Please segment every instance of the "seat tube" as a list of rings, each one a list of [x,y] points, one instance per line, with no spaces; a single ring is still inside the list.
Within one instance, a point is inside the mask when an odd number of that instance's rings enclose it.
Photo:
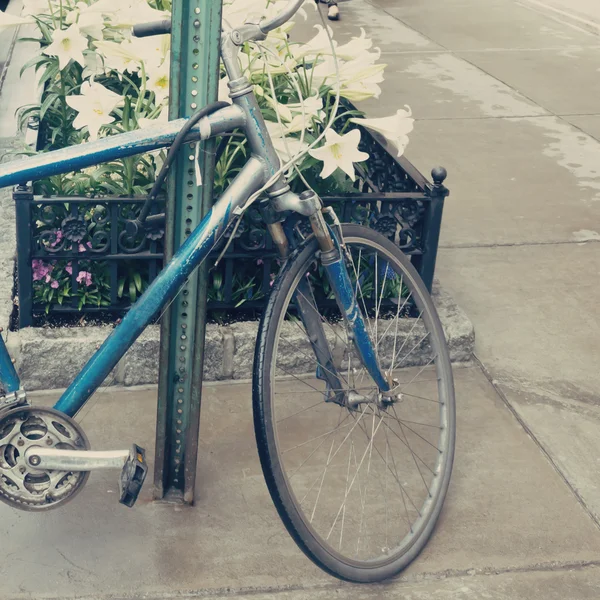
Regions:
[[[20,389],[20,380],[9,353],[2,335],[0,333],[0,383],[6,394],[7,393],[15,392]]]

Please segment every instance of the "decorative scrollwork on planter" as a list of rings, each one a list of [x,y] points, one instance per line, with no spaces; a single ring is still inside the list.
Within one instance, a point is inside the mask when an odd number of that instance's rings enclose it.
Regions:
[[[88,228],[84,219],[80,216],[68,216],[61,222],[61,228],[63,236],[70,242],[78,243],[82,241],[87,234]]]
[[[70,280],[72,284],[71,295],[62,296],[62,305],[52,304],[50,312],[79,312],[78,292],[98,288],[98,298],[112,315],[123,314],[136,297],[156,276],[162,267],[164,228],[141,230],[131,237],[126,231],[126,223],[138,215],[145,198],[40,198],[22,190],[16,192],[18,233],[22,248],[24,239],[29,251],[19,254],[19,319],[21,327],[32,324],[32,315],[43,315],[46,306],[35,304],[35,285],[58,285],[57,292]],[[371,156],[367,162],[356,166],[357,177],[352,192],[322,199],[325,205],[333,207],[341,221],[372,227],[392,241],[408,255],[429,286],[432,280],[441,218],[441,204],[448,191],[442,186],[446,172],[438,168],[432,185],[403,157],[399,158],[365,129],[361,129],[361,149]],[[213,264],[228,242],[228,247],[217,267],[211,270],[208,309],[230,318],[239,318],[240,312],[261,309],[279,268],[276,249],[258,210],[252,206],[240,221],[232,222],[208,260]],[[284,226],[295,244],[313,234],[307,218],[289,216]],[[106,309],[86,306],[80,312],[102,311]],[[158,202],[150,214],[163,212],[162,203]],[[343,128],[343,118],[335,124]],[[191,228],[191,220],[184,225]],[[28,280],[21,273],[29,273]]]

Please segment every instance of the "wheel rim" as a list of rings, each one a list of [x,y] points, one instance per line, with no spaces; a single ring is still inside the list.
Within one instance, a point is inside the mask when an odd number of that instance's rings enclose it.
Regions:
[[[308,274],[322,300],[328,293],[326,284],[320,291],[318,281],[322,280],[314,259],[300,268],[285,298],[275,337],[270,374],[270,417],[277,457],[286,490],[294,506],[297,524],[335,559],[351,566],[377,568],[396,561],[408,552],[434,518],[447,467],[451,437],[449,432],[448,377],[444,370],[445,349],[440,346],[439,330],[413,277],[384,247],[370,240],[348,236],[344,239],[350,251],[347,263],[363,315],[367,312],[371,338],[376,341],[381,367],[392,371],[399,384],[397,401],[388,405],[376,399],[376,387],[360,363],[334,307],[320,312],[344,387],[363,399],[351,409],[324,401],[328,385],[316,375],[317,363],[295,308],[294,293],[300,279]],[[369,265],[372,275],[364,276]]]

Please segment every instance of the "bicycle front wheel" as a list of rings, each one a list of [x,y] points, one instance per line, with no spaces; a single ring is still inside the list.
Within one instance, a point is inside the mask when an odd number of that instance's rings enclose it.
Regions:
[[[409,564],[425,546],[439,515],[449,483],[453,459],[455,431],[455,409],[453,379],[444,334],[429,293],[408,259],[391,241],[371,229],[353,225],[343,225],[347,267],[381,365],[396,380],[393,397],[384,398],[358,358],[319,261],[318,242],[310,237],[287,263],[276,282],[263,316],[257,341],[253,383],[254,424],[261,463],[271,497],[289,533],[309,558],[333,576],[356,582],[380,581],[396,574]],[[332,390],[316,358],[296,298],[307,289],[303,278],[307,278],[316,301],[311,304],[323,328],[341,390]]]

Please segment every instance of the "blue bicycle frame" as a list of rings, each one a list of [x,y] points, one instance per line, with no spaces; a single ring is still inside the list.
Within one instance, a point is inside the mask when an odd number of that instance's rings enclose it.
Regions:
[[[358,307],[350,277],[346,268],[340,243],[326,226],[318,209],[306,207],[306,203],[290,190],[283,176],[278,176],[280,162],[270,139],[252,88],[238,70],[233,50],[222,45],[222,54],[231,82],[230,86],[233,104],[201,119],[196,127],[192,129],[186,142],[205,140],[236,129],[244,130],[253,154],[243,169],[142,296],[137,301],[57,402],[55,408],[70,416],[74,416],[101,384],[145,328],[176,295],[183,283],[208,255],[228,226],[236,213],[252,195],[274,179],[267,191],[275,211],[295,210],[310,217],[317,237],[321,236],[329,250],[329,260],[323,262],[342,313],[345,317],[361,360],[382,391],[389,391],[390,386],[384,373],[380,370],[373,345],[368,334],[364,319]],[[170,146],[187,119],[180,119],[171,122],[36,156],[0,166],[0,188],[77,170],[121,158]],[[6,392],[17,392],[20,388],[19,379],[3,340],[0,335],[0,381]],[[322,348],[316,353],[320,360],[327,352]],[[313,329],[323,325],[311,323]]]

